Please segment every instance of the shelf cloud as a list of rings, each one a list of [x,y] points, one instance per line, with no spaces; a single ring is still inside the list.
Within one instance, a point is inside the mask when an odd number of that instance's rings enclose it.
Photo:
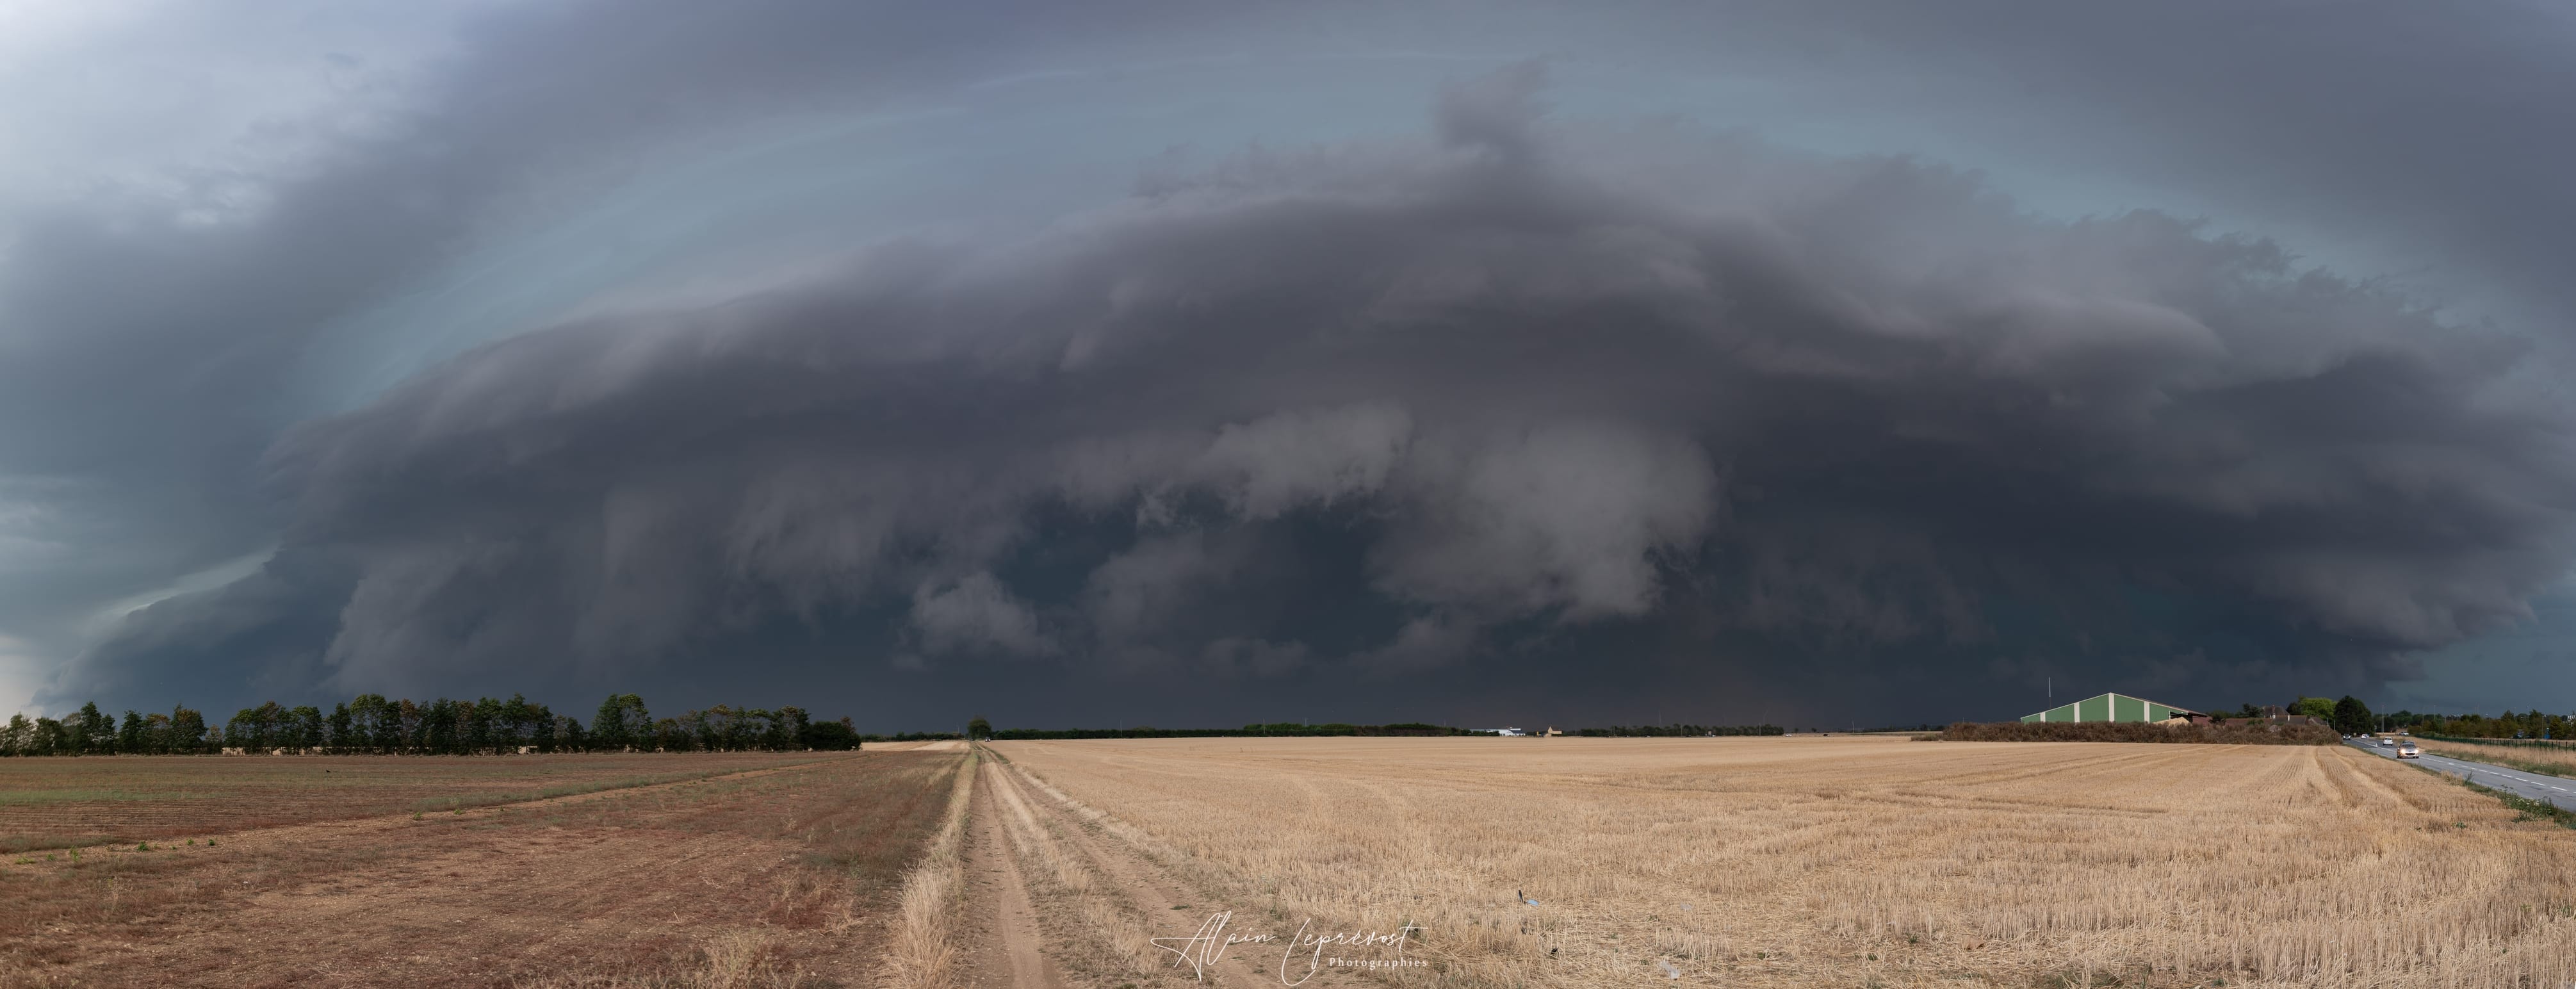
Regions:
[[[727,677],[821,668],[889,713],[971,681],[1031,710],[1199,690],[1213,719],[1361,684],[1389,718],[1444,691],[1476,697],[1469,714],[1554,703],[1631,717],[1640,691],[1727,689],[1703,718],[1904,717],[1922,704],[1969,705],[1986,684],[2093,676],[2184,703],[2295,683],[2359,690],[2416,674],[2420,654],[2518,623],[2576,555],[2567,419],[2532,368],[2555,365],[2554,344],[2201,218],[2140,207],[2068,218],[2036,209],[1989,176],[1921,156],[1804,149],[1749,130],[1559,106],[1560,61],[1501,61],[1416,92],[1413,132],[1270,144],[1141,166],[1125,193],[1030,221],[919,225],[753,265],[754,277],[670,281],[446,348],[356,402],[291,408],[289,368],[393,278],[478,235],[448,204],[485,203],[568,146],[649,154],[728,99],[769,107],[804,85],[846,95],[889,83],[810,51],[755,73],[689,69],[733,84],[620,121],[589,113],[642,57],[615,47],[508,110],[492,77],[306,179],[277,184],[259,223],[208,228],[233,263],[180,271],[192,243],[131,244],[77,212],[31,213],[20,241],[68,252],[8,262],[12,326],[109,326],[112,340],[21,336],[67,374],[8,403],[19,422],[66,409],[101,409],[78,439],[11,431],[19,485],[92,471],[102,442],[152,447],[159,487],[108,506],[227,553],[273,544],[264,566],[133,609],[46,678],[45,702],[511,689],[716,691]],[[473,57],[529,67],[547,45],[466,33]],[[800,44],[784,24],[748,19],[732,52]],[[133,367],[114,404],[81,393]],[[1859,702],[1811,699],[1860,673]],[[167,329],[181,310],[221,317],[193,333]],[[109,292],[117,268],[146,292]]]

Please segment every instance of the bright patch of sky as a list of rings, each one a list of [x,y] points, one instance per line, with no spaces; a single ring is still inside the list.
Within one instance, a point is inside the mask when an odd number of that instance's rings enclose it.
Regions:
[[[276,548],[268,547],[185,575],[167,585],[150,589],[109,603],[89,617],[89,626],[94,633],[103,632],[125,617],[158,603],[178,596],[216,589],[257,572],[274,554]]]
[[[137,0],[47,3],[0,1],[0,93],[0,129],[10,148],[0,159],[0,210],[111,193],[156,202],[188,222],[223,222],[257,208],[265,181],[304,167],[345,137],[378,129],[400,108],[422,69],[450,53],[453,28],[495,4],[487,1],[395,6],[267,4],[196,5]]]
[[[0,634],[0,710],[25,713],[32,717],[50,713],[34,702],[36,694],[58,663],[40,655],[25,642]]]

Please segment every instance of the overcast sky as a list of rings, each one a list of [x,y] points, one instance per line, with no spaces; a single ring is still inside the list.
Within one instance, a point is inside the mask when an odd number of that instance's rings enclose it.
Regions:
[[[2576,20],[2547,4],[1844,2],[1670,4],[0,3],[0,708],[149,708],[513,693],[584,711],[605,691],[640,691],[657,707],[795,703],[878,730],[999,725],[1233,725],[1255,720],[1874,723],[2005,717],[2108,689],[2199,707],[2352,692],[2382,708],[2576,708],[2576,469],[2564,396],[2576,247]]]

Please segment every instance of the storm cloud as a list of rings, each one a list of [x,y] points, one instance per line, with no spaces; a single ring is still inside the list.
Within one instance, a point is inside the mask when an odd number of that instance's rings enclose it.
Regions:
[[[260,223],[209,228],[239,264],[177,272],[197,248],[116,240],[75,211],[23,228],[53,252],[11,265],[13,320],[116,329],[33,339],[11,420],[92,408],[87,431],[11,434],[21,476],[80,476],[203,548],[185,561],[253,553],[254,567],[117,617],[45,689],[45,697],[155,700],[165,691],[292,695],[654,686],[721,695],[726,680],[822,670],[893,718],[907,696],[1011,695],[1022,717],[1128,717],[1108,696],[1205,681],[1245,713],[1281,689],[1312,705],[1317,681],[1474,692],[1473,714],[1554,704],[1636,714],[1640,696],[1731,681],[1704,716],[1800,718],[1824,709],[1800,693],[1856,675],[1870,716],[1901,718],[2037,676],[2114,679],[2197,701],[2294,684],[2360,690],[2417,674],[2418,655],[2520,622],[2576,554],[2567,422],[2548,387],[2555,342],[2299,256],[2275,240],[2155,208],[2067,217],[2037,210],[1985,175],[1925,157],[1800,149],[1744,128],[1557,106],[1567,70],[1548,60],[1500,61],[1411,93],[1412,133],[1232,147],[1209,161],[1138,153],[1127,192],[1031,220],[848,231],[723,276],[619,283],[530,328],[452,327],[356,402],[289,402],[330,328],[378,304],[384,284],[480,236],[464,217],[624,155],[651,155],[733,111],[841,113],[976,67],[868,61],[805,46],[830,24],[795,16],[636,16],[603,42],[580,37],[597,16],[519,14],[463,35],[471,80],[274,194]],[[137,280],[213,316],[202,334],[172,334],[155,297],[110,294],[82,276],[172,264]],[[1012,61],[966,26],[921,19],[910,38]],[[703,81],[684,102],[653,97],[665,72]],[[1410,717],[1401,698],[1328,717]],[[1814,30],[1767,10],[1781,38]]]

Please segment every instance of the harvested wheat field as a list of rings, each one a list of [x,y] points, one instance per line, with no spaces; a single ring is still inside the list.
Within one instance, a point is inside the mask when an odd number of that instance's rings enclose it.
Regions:
[[[1595,986],[1678,983],[1731,986],[2562,986],[2576,979],[2576,832],[2518,817],[2491,798],[2406,766],[2339,747],[1969,743],[1812,737],[1707,739],[1261,739],[993,743],[977,808],[980,916],[1033,916],[1046,946],[1042,957],[1011,959],[991,937],[968,967],[972,985],[1177,985],[1195,978],[1192,930],[1220,910],[1233,912],[1224,933],[1283,939],[1228,946],[1204,977],[1240,986],[1295,980],[1322,959],[1314,985]],[[1280,950],[1311,917],[1310,931],[1389,932],[1413,925],[1400,967],[1385,944]],[[1376,969],[1332,968],[1333,957],[1378,960]]]
[[[574,784],[553,775],[477,774],[479,766],[513,760],[201,757],[191,764],[209,791],[296,792],[295,773],[339,775],[369,763],[402,763],[425,784],[412,792],[384,777],[354,791],[375,807],[434,804],[393,814],[304,821],[204,835],[196,827],[117,845],[15,853],[0,863],[0,985],[125,986],[815,986],[872,984],[878,978],[905,873],[946,819],[965,753],[859,753],[786,759],[693,754],[596,759],[626,782],[593,793],[444,809],[461,794]],[[0,774],[18,774],[75,760],[9,760]],[[81,768],[112,766],[122,760],[81,759]]]

